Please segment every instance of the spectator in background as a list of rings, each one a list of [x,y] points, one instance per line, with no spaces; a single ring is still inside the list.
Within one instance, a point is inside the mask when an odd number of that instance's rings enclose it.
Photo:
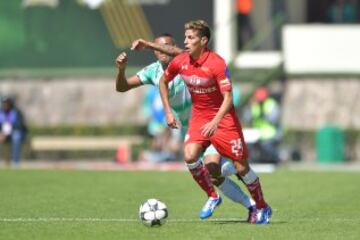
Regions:
[[[142,111],[144,116],[148,119],[147,130],[148,134],[151,136],[155,136],[163,132],[166,127],[166,122],[165,115],[163,111],[163,108],[159,92],[155,87],[152,86],[147,89],[143,100]]]
[[[149,87],[144,99],[143,112],[148,116],[149,120],[147,128],[148,133],[151,138],[150,149],[145,150],[140,153],[138,159],[139,161],[154,162],[174,161],[179,160],[179,156],[181,148],[181,135],[179,130],[173,130],[166,128],[166,120],[164,111],[160,96],[158,89],[154,87]]]
[[[248,41],[253,37],[254,33],[252,25],[251,17],[251,13],[253,5],[252,0],[236,0],[237,22],[237,36],[238,50],[243,49],[243,48]]]
[[[251,127],[258,130],[259,134],[259,140],[255,144],[251,145],[249,144],[250,155],[252,162],[268,162],[279,163],[279,155],[278,146],[281,140],[282,132],[280,126],[280,107],[277,101],[273,98],[269,96],[268,88],[263,87],[259,87],[255,92],[251,100],[251,105],[247,110],[244,115],[245,121],[249,123]]]
[[[22,144],[25,138],[27,131],[27,129],[24,118],[22,113],[15,105],[14,99],[8,97],[2,98],[2,107],[0,111],[0,123],[1,129],[0,138],[0,142],[3,146],[5,142],[9,142],[11,147],[11,164],[16,167],[20,162]]]
[[[152,138],[149,149],[144,150],[139,154],[138,161],[151,162],[155,163],[157,162],[174,161],[178,161],[181,159],[179,155],[180,155],[180,151],[182,146],[181,141],[181,135],[179,130],[175,131],[168,128],[164,128],[163,131],[155,136],[152,136]]]
[[[329,22],[334,23],[353,23],[357,22],[358,15],[357,11],[357,7],[354,1],[348,0],[334,0],[332,4],[330,6],[327,11],[327,17]]]

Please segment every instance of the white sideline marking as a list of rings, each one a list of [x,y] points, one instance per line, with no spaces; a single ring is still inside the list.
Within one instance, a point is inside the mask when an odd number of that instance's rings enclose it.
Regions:
[[[132,219],[110,218],[62,218],[54,217],[52,218],[0,218],[0,223],[8,222],[9,223],[42,222],[116,222],[120,223],[139,222],[141,221],[138,219]],[[183,223],[200,222],[204,223],[209,222],[246,222],[246,219],[234,218],[213,218],[205,220],[197,219],[168,219],[167,222],[174,223]],[[286,220],[287,223],[306,222],[322,221],[325,219],[317,218],[306,218],[302,219],[294,219]],[[334,218],[332,219],[326,219],[327,222],[360,222],[359,218],[352,219],[338,218]],[[270,222],[281,222],[283,221],[278,219]]]
[[[0,219],[0,222],[132,222],[139,221],[136,219],[113,219],[93,218],[59,218],[56,217],[52,218],[4,218]]]
[[[54,217],[52,218],[0,218],[0,222],[136,222],[141,221],[138,219],[134,219],[108,218],[110,219],[104,218],[60,218]],[[218,219],[214,218],[212,219],[205,220],[195,219],[168,219],[167,222],[183,223],[190,222],[209,222],[226,221],[244,221],[246,220],[235,218]]]

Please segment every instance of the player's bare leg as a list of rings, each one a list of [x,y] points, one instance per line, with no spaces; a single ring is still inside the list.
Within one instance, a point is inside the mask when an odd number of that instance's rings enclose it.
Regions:
[[[228,160],[223,160],[219,154],[211,154],[205,156],[204,161],[206,166],[210,173],[211,179],[214,185],[220,189],[222,193],[234,202],[239,203],[248,209],[248,217],[247,221],[252,224],[256,223],[256,210],[255,203],[247,194],[243,192],[239,185],[238,185],[222,172],[222,166],[226,163],[222,164],[220,163],[224,162]],[[232,165],[229,161],[228,163]],[[231,175],[234,173],[232,171]]]
[[[204,219],[212,216],[214,209],[222,202],[221,198],[215,189],[213,185],[208,171],[206,167],[204,166],[199,158],[200,155],[203,150],[201,145],[196,143],[187,143],[184,148],[184,158],[188,168],[194,179],[202,189],[206,192],[208,196],[208,200],[203,208],[200,213],[200,219]]]
[[[247,160],[244,160],[240,161],[234,161],[234,165],[237,171],[237,176],[244,182],[248,189],[252,197],[255,201],[257,210],[258,210],[257,223],[261,224],[265,224],[269,223],[272,214],[272,210],[271,208],[265,201],[262,190],[259,178],[256,174],[250,167]]]

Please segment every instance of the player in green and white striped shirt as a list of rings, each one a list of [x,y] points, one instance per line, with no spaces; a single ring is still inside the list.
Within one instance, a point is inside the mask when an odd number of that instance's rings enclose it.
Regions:
[[[235,182],[228,178],[229,175],[234,174],[235,170],[231,163],[227,160],[221,159],[221,168],[216,164],[211,164],[218,161],[221,157],[216,151],[214,147],[209,146],[204,154],[204,162],[209,170],[213,183],[228,197],[232,200],[241,204],[249,210],[248,223],[256,223],[256,210],[254,201],[245,194]],[[131,89],[147,84],[153,85],[159,88],[159,81],[163,73],[171,59],[171,57],[159,51],[154,51],[157,61],[145,67],[135,75],[128,78],[125,77],[125,72],[127,60],[127,56],[125,52],[121,53],[116,59],[116,63],[119,71],[116,80],[116,90],[120,92],[125,92]],[[184,137],[186,133],[191,112],[191,97],[182,78],[178,75],[174,80],[169,83],[169,99],[174,112],[181,124],[181,130]],[[133,46],[137,51],[145,48],[158,49],[171,54],[175,55],[183,51],[176,47],[171,34],[164,34],[157,37],[154,42],[147,42],[141,39],[134,41]],[[162,49],[164,47],[167,49]]]
[[[174,112],[177,116],[180,122],[183,127],[182,132],[187,128],[188,124],[188,120],[191,113],[191,105],[192,105],[190,93],[188,92],[185,84],[181,77],[177,76],[169,85],[169,98],[171,102]],[[136,76],[138,77],[142,84],[148,84],[153,85],[158,88],[159,86],[159,80],[163,73],[163,66],[160,60],[159,60],[147,66],[137,73]]]

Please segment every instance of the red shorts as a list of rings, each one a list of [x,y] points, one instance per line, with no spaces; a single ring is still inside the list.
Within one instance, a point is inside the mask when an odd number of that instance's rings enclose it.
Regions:
[[[188,131],[185,137],[185,144],[192,143],[198,143],[202,145],[204,149],[208,147],[211,143],[214,146],[220,155],[231,159],[235,161],[240,161],[248,158],[248,151],[244,139],[242,131],[240,124],[223,125],[219,125],[215,133],[210,137],[204,137],[201,133],[201,128],[205,123],[202,121],[191,121]]]

